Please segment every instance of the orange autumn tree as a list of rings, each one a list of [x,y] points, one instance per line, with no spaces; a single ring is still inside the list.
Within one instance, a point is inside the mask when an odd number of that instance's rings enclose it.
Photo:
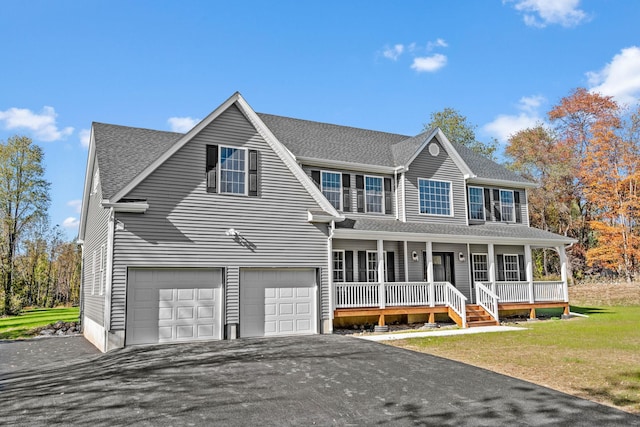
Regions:
[[[589,92],[585,89],[577,89],[551,110],[549,116],[555,125],[561,142],[571,148],[574,158],[573,162],[578,194],[584,205],[585,216],[591,228],[595,242],[591,241],[586,247],[587,264],[593,267],[613,270],[631,281],[637,270],[640,253],[638,242],[638,186],[640,177],[638,167],[640,160],[637,133],[638,113],[632,115],[630,120],[624,120],[624,111],[613,98]]]

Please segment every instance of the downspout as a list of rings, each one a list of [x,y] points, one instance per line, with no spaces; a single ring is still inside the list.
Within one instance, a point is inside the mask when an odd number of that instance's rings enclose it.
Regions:
[[[106,264],[105,291],[104,300],[105,298],[104,315],[105,343],[105,351],[108,351],[107,343],[108,345],[108,334],[111,330],[112,281],[113,273],[113,251],[115,227],[115,212],[113,206],[109,212],[107,238],[107,249]]]
[[[84,241],[79,242],[81,250],[81,269],[80,282],[79,299],[79,323],[82,333],[84,326],[84,296],[85,280],[84,276],[85,272],[84,257]]]
[[[327,280],[329,288],[329,320],[328,331],[321,331],[324,333],[328,333],[332,332],[333,328],[334,311],[335,291],[333,281],[333,239],[335,227],[335,220],[333,220],[329,223],[328,230],[329,232],[327,244],[327,257],[328,275]]]
[[[395,219],[398,220],[399,218],[399,209],[398,200],[399,202],[398,195],[398,177],[397,173],[399,168],[395,168],[394,170],[395,198]]]

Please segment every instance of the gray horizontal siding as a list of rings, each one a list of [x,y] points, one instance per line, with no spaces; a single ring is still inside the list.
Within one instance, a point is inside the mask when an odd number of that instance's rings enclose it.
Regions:
[[[115,235],[113,298],[113,329],[123,329],[125,320],[126,269],[131,266],[214,267],[306,267],[321,268],[327,265],[326,237],[328,228],[324,225],[309,224],[306,211],[319,209],[318,205],[237,108],[233,105],[158,168],[126,197],[136,199],[147,199],[150,207],[145,214],[118,213],[117,219],[122,225]],[[212,194],[206,192],[205,171],[206,144],[236,146],[259,150],[259,197],[252,197]],[[224,234],[230,228],[234,228],[242,234],[239,240]]]
[[[89,205],[87,210],[85,238],[83,248],[83,267],[82,287],[84,307],[84,315],[101,325],[104,326],[104,317],[105,295],[100,295],[100,286],[97,282],[93,293],[94,267],[94,251],[96,251],[99,260],[101,246],[104,245],[106,250],[108,229],[109,209],[105,209],[100,206],[100,202],[102,198],[102,190],[98,184],[97,192],[89,196]],[[95,170],[86,172],[95,178]],[[89,189],[93,189],[94,185],[93,180]],[[97,165],[96,161],[93,165]],[[99,273],[97,276],[99,281]]]
[[[452,224],[467,224],[466,203],[466,187],[463,175],[446,151],[439,143],[435,137],[432,141],[440,145],[440,154],[434,158],[427,149],[423,150],[414,161],[410,164],[409,169],[405,174],[405,207],[407,221],[447,223]],[[420,214],[418,178],[451,182],[453,217]]]
[[[358,251],[377,251],[377,241],[373,240],[333,239],[333,249],[338,250],[353,251],[354,253],[353,265],[354,271],[353,276],[355,281],[366,281],[366,278],[358,278]],[[402,249],[403,251],[402,243],[394,241],[383,241],[383,250],[385,251],[394,253],[394,273],[397,281],[401,281],[404,276],[404,267],[402,258],[403,254]]]
[[[239,299],[240,301],[239,292],[239,268],[236,266],[226,268],[226,284],[225,288],[226,314],[226,324],[239,323]]]

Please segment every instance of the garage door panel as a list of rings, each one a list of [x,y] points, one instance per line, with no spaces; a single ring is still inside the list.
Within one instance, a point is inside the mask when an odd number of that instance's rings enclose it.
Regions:
[[[159,269],[155,270],[143,269],[129,269],[126,344],[135,344],[180,341],[190,341],[204,339],[222,339],[222,278],[220,269]],[[153,278],[154,282],[148,283],[149,278]],[[140,278],[145,279],[142,284]]]
[[[316,333],[316,286],[315,269],[291,269],[242,269],[240,281],[241,305],[240,333],[242,337],[278,335],[311,334]]]

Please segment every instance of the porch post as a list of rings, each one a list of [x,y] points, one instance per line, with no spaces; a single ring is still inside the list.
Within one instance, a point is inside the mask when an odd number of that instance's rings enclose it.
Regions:
[[[408,247],[406,239],[403,243],[404,259],[404,280],[405,282],[409,282],[408,266],[409,261],[408,258]]]
[[[556,248],[560,258],[561,266],[561,279],[563,283],[563,291],[564,303],[569,301],[568,293],[567,259],[564,245]]]
[[[495,261],[495,257],[494,244],[489,242],[488,247],[488,274],[492,292],[496,293],[496,278]]]
[[[433,262],[433,258],[432,241],[428,241],[426,244],[426,253],[427,275],[427,281],[429,285],[429,296],[430,306],[433,307],[435,306],[435,290],[434,283]]]
[[[383,248],[383,240],[378,238],[377,243],[377,271],[379,286],[379,304],[380,308],[385,308],[385,300],[386,302],[385,293],[385,287],[384,266],[385,262]]]
[[[531,250],[531,245],[524,245],[524,251],[526,275],[526,279],[528,283],[529,293],[529,301],[532,305],[535,301],[534,295],[533,278],[533,270]]]

